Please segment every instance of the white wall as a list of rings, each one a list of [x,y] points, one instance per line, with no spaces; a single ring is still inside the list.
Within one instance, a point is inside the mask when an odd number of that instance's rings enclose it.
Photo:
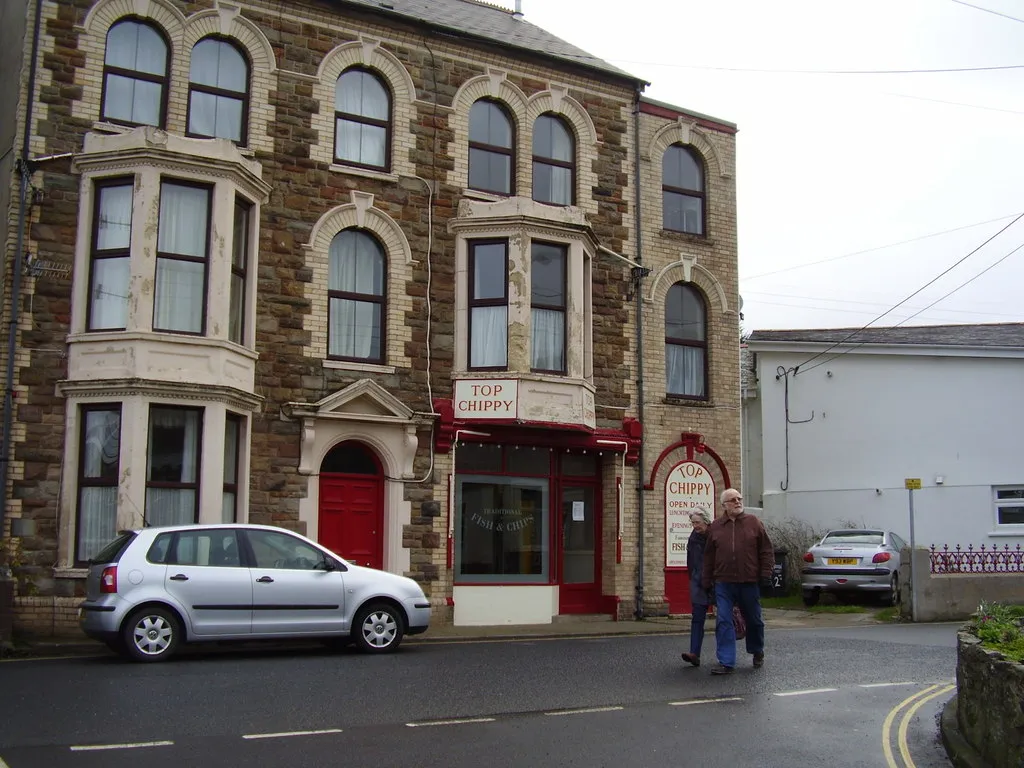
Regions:
[[[997,529],[992,485],[1024,485],[1024,359],[926,355],[917,350],[902,354],[866,354],[857,350],[789,378],[789,416],[792,421],[812,420],[789,425],[788,480],[786,491],[785,380],[775,378],[778,365],[790,368],[808,360],[815,351],[785,352],[756,350],[757,354],[764,486],[763,503],[766,519],[793,517],[824,528],[848,522],[888,528],[909,539],[908,491],[904,487],[904,478],[920,477],[923,488],[915,493],[915,537],[917,545],[1024,543],[1024,525]]]

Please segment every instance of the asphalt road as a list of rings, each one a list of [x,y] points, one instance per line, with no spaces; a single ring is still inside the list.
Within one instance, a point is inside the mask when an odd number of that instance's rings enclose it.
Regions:
[[[577,639],[410,644],[393,656],[371,657],[308,646],[285,650],[192,651],[165,664],[137,665],[109,656],[0,663],[0,768],[71,768],[135,766],[381,766],[649,766],[660,765],[792,767],[807,765],[937,768],[950,765],[937,741],[935,715],[951,695],[955,666],[955,625],[878,625],[846,629],[769,631],[764,669],[754,670],[743,653],[735,675],[711,677],[713,639],[705,650],[705,666],[693,669],[678,659],[687,637],[667,635]]]

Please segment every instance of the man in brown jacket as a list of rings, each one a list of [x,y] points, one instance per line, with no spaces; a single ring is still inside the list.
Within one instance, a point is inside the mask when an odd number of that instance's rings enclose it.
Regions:
[[[738,606],[747,626],[745,650],[753,656],[753,667],[760,668],[764,662],[764,627],[760,603],[760,585],[769,583],[774,563],[774,550],[761,519],[744,512],[740,492],[730,488],[722,492],[721,500],[726,513],[714,521],[708,530],[703,563],[702,582],[706,589],[714,587],[716,607],[716,651],[718,663],[712,667],[711,674],[721,675],[733,673],[736,662],[736,634],[732,619],[734,606]]]

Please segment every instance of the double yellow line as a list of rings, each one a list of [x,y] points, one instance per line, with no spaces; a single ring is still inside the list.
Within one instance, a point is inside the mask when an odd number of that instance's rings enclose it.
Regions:
[[[900,754],[903,760],[905,768],[915,768],[915,764],[911,757],[907,740],[907,734],[910,722],[919,709],[926,703],[955,689],[955,684],[944,685],[940,684],[935,684],[905,699],[890,711],[883,724],[882,735],[882,744],[888,768],[900,768],[900,764],[895,759],[891,745],[893,724],[900,714],[904,710],[897,733],[897,740]]]

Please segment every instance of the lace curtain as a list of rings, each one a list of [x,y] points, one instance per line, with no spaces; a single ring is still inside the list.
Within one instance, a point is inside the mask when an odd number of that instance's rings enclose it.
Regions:
[[[336,235],[330,247],[329,291],[377,297],[383,296],[384,282],[384,256],[376,242],[366,234],[352,230],[346,230]],[[333,296],[330,300],[330,355],[352,358],[380,359],[382,303]]]
[[[82,466],[82,476],[87,480],[103,480],[112,484],[100,487],[83,485],[80,490],[77,531],[77,560],[88,560],[113,539],[116,534],[117,499],[120,438],[120,412],[115,410],[107,411],[90,410],[84,412],[85,427],[80,459]]]
[[[157,263],[154,328],[160,330],[200,333],[203,327],[204,285],[205,281],[209,191],[204,188],[164,183],[161,188],[158,242],[158,251],[162,254],[173,254],[197,258],[203,261],[189,261],[160,256]]]
[[[146,501],[146,519],[153,526],[184,524],[197,522],[197,465],[200,431],[200,412],[192,410],[153,408],[151,412],[148,446],[148,481],[193,486],[184,488],[148,487]]]

